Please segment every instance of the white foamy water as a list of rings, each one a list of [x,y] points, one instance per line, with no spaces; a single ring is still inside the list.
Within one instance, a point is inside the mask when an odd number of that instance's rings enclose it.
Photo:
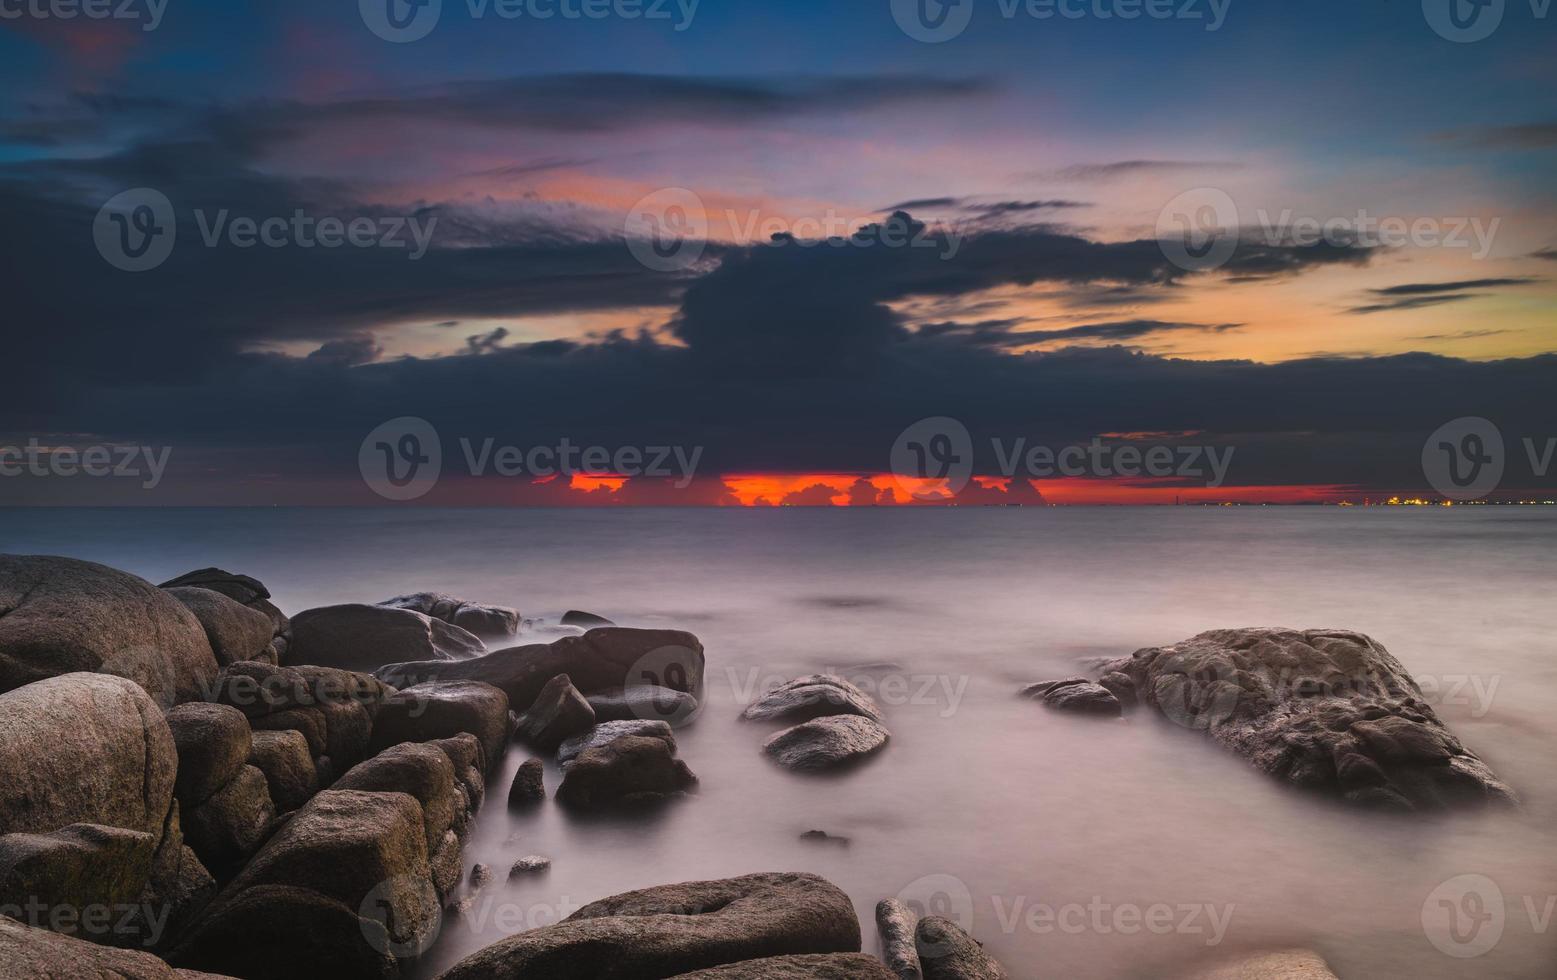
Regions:
[[[430,589],[516,606],[532,618],[582,607],[627,625],[685,627],[700,636],[709,655],[706,709],[678,735],[681,755],[703,780],[699,796],[645,818],[574,820],[549,803],[530,815],[506,813],[507,783],[527,753],[517,745],[493,783],[466,859],[490,864],[498,877],[466,921],[449,921],[420,971],[428,975],[476,949],[605,895],[661,883],[775,869],[822,873],[853,896],[871,950],[875,901],[904,892],[963,918],[1016,978],[1150,978],[1207,953],[1289,943],[1319,949],[1345,978],[1549,978],[1557,974],[1557,921],[1547,904],[1557,893],[1557,651],[1551,620],[1557,573],[1557,511],[1531,508],[1377,509],[1078,509],[623,511],[238,510],[0,511],[0,550],[87,557],[157,580],[213,564],[263,579],[284,611]],[[1352,812],[1281,788],[1202,736],[1139,713],[1117,723],[1058,715],[1013,696],[1020,684],[1081,673],[1084,660],[1179,640],[1205,629],[1246,625],[1352,628],[1380,639],[1430,691],[1440,716],[1526,800],[1516,813],[1407,820]],[[749,690],[825,668],[878,682],[893,740],[875,760],[841,775],[800,777],[770,766],[757,747],[773,727],[736,720]],[[1502,939],[1477,958],[1448,956],[1485,945],[1489,931],[1464,944],[1422,925],[1442,882],[1482,874],[1503,894]],[[552,858],[550,874],[507,884],[507,866],[529,853]],[[810,828],[850,838],[847,848],[799,841]],[[855,665],[887,662],[901,669],[857,671]]]

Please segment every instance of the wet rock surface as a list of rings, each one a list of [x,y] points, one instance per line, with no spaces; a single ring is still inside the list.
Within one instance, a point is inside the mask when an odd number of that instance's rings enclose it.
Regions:
[[[883,748],[889,739],[888,731],[874,720],[858,715],[835,715],[815,719],[777,733],[763,743],[762,749],[769,757],[786,768],[803,771],[831,769],[864,759]]]
[[[836,675],[816,674],[796,678],[767,693],[745,709],[741,718],[750,721],[800,722],[823,716],[850,714],[862,716],[877,722],[883,721],[883,716],[875,701],[853,684]]]
[[[693,721],[700,708],[699,700],[691,694],[659,686],[637,686],[625,688],[612,688],[589,695],[588,700],[595,713],[597,721],[662,721],[676,728]]]
[[[589,702],[576,690],[567,674],[554,676],[542,689],[535,701],[519,718],[515,736],[542,750],[554,751],[564,740],[588,731],[595,723],[595,713]]]
[[[482,641],[465,630],[413,610],[363,604],[346,604],[309,609],[292,617],[290,643],[281,661],[285,666],[314,665],[371,673],[387,664],[403,661],[461,661],[480,656],[486,649]]]
[[[512,636],[520,629],[521,614],[513,608],[473,602],[438,592],[422,592],[394,597],[377,604],[391,608],[410,609],[462,629],[483,640],[500,640]]]
[[[602,745],[586,749],[575,758],[567,769],[556,794],[557,802],[576,809],[591,810],[649,804],[680,796],[697,788],[697,778],[682,760],[675,758],[673,744],[663,739],[638,736],[622,736]]]
[[[918,922],[915,934],[915,943],[924,980],[1006,980],[1008,975],[1000,964],[985,952],[982,946],[951,920],[937,916],[928,916]]]
[[[557,749],[557,761],[566,769],[584,750],[604,745],[624,736],[637,736],[662,739],[667,742],[673,754],[676,750],[675,737],[669,725],[660,721],[617,721],[599,724],[584,733],[564,741]]]

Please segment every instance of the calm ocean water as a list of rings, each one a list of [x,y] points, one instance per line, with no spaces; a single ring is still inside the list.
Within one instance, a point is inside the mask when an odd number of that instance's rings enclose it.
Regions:
[[[1556,510],[1541,508],[1368,509],[1071,509],[921,510],[0,510],[0,550],[91,558],[157,580],[214,564],[263,579],[284,611],[432,589],[519,607],[528,618],[587,608],[626,625],[677,626],[698,633],[707,648],[709,691],[702,717],[678,734],[682,756],[703,780],[700,796],[645,819],[571,821],[552,806],[511,819],[504,800],[521,748],[495,781],[466,860],[492,864],[498,878],[464,922],[450,918],[422,967],[427,974],[480,947],[614,892],[667,882],[792,868],[824,874],[854,897],[871,949],[875,901],[902,893],[963,918],[1017,978],[1146,978],[1210,952],[1293,943],[1321,950],[1344,977],[1551,978],[1557,971],[1557,766]],[[1139,713],[1119,723],[1060,716],[1012,696],[1022,683],[1078,673],[1082,661],[1182,639],[1207,628],[1244,625],[1351,628],[1373,634],[1408,666],[1456,732],[1526,799],[1518,813],[1406,820],[1356,814],[1283,790],[1201,737]],[[757,749],[769,729],[735,720],[751,690],[817,669],[838,669],[877,685],[894,741],[871,763],[841,776],[800,778],[769,766]],[[1462,875],[1486,875],[1502,894],[1501,939],[1480,957],[1459,959],[1436,949],[1421,919],[1440,884]],[[551,873],[508,885],[507,866],[528,853],[553,858]],[[798,841],[810,828],[851,838],[847,847]]]

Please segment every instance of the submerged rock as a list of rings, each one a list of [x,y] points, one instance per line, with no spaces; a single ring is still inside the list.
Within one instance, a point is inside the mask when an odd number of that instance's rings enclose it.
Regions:
[[[661,886],[615,896],[585,906],[562,922],[514,935],[459,961],[440,980],[498,980],[513,977],[544,977],[548,980],[602,980],[632,977],[666,977],[754,959],[812,953],[858,952],[860,944],[859,924],[848,896],[824,879],[807,873],[752,874],[739,878]]]
[[[851,839],[847,837],[831,835],[821,830],[812,829],[801,833],[798,839],[806,842],[839,847],[848,847],[851,843]]]
[[[59,557],[0,555],[0,660],[0,693],[43,679],[76,672],[97,672],[127,678],[137,684],[164,709],[185,701],[203,700],[220,669],[200,621],[177,599],[136,576],[94,563]]]
[[[532,806],[545,800],[544,773],[544,765],[542,760],[533,758],[527,760],[519,766],[509,792],[508,804],[512,809]]]
[[[763,751],[784,767],[797,770],[813,770],[831,768],[869,756],[883,747],[889,739],[889,732],[877,722],[860,715],[835,715],[815,719],[777,733],[763,742]]]
[[[662,739],[637,736],[624,736],[603,745],[584,750],[567,769],[556,795],[558,802],[579,809],[600,809],[609,807],[650,803],[685,794],[696,787],[698,780],[684,762],[674,757],[672,744]]]
[[[1440,721],[1405,668],[1381,644],[1366,635],[1348,631],[1253,628],[1210,631],[1173,646],[1146,649],[1105,668],[1129,675],[1145,702],[1171,721],[1203,731],[1262,770],[1294,785],[1333,795],[1360,806],[1408,811],[1515,802],[1515,794]]]
[[[615,626],[614,622],[604,617],[586,611],[576,610],[569,610],[560,618],[560,624],[564,626],[573,626],[582,628],[586,630],[595,628]]]
[[[514,862],[510,869],[509,878],[513,878],[540,874],[550,870],[552,862],[549,858],[537,855],[529,855]]]
[[[625,688],[612,688],[589,695],[588,699],[598,721],[662,721],[673,727],[679,727],[692,721],[700,709],[699,699],[690,694],[661,686],[636,686]]]
[[[741,718],[751,721],[774,721],[797,722],[825,716],[849,714],[862,716],[877,722],[883,721],[883,716],[875,701],[850,682],[836,675],[818,674],[796,678],[767,693],[745,709]]]
[[[669,725],[661,721],[613,721],[597,725],[584,733],[565,740],[557,749],[557,760],[565,770],[584,750],[607,744],[619,738],[629,735],[656,738],[666,741],[673,755],[676,750],[676,741]]]
[[[291,619],[291,639],[281,663],[288,666],[313,665],[368,672],[399,661],[461,661],[480,656],[486,649],[482,641],[465,630],[413,610],[362,604],[346,604],[309,609]]]
[[[589,702],[573,686],[568,674],[554,676],[541,691],[532,705],[519,719],[516,736],[543,750],[554,751],[564,740],[589,730],[595,723],[595,713]]]
[[[1081,679],[1034,685],[1024,690],[1024,694],[1034,692],[1028,696],[1040,701],[1047,707],[1072,713],[1098,715],[1108,717],[1121,717],[1123,708],[1119,700],[1111,691],[1101,685]]]
[[[380,602],[379,606],[412,610],[460,628],[482,639],[503,639],[514,635],[520,627],[521,619],[519,612],[513,608],[471,602],[442,593],[424,592],[400,596]]]
[[[980,944],[949,919],[937,916],[929,916],[919,921],[915,935],[915,941],[924,980],[1005,980],[1008,976],[1001,965],[986,953]]]

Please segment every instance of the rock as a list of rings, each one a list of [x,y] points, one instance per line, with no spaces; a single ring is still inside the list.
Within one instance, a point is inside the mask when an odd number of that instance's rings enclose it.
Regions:
[[[229,706],[211,703],[193,702],[175,707],[165,715],[178,755],[175,791],[181,805],[186,810],[200,805],[233,780],[246,764],[250,754],[252,739],[249,722],[239,710]]]
[[[218,664],[223,666],[240,661],[267,661],[275,655],[270,645],[275,632],[271,619],[263,612],[248,607],[218,592],[198,587],[178,587],[165,590],[187,608],[200,622]]]
[[[1322,957],[1310,950],[1294,949],[1223,957],[1183,972],[1173,974],[1170,980],[1338,980]]]
[[[227,665],[217,677],[214,687],[212,701],[234,707],[250,718],[299,707],[313,707],[316,703],[309,682],[299,670],[261,662],[240,662]]]
[[[1021,689],[1020,696],[1031,699],[1040,699],[1051,691],[1065,686],[1085,684],[1090,683],[1087,678],[1080,677],[1061,680],[1045,681],[1029,685]]]
[[[569,610],[560,618],[560,624],[564,626],[575,626],[586,630],[595,628],[616,626],[614,622],[606,618],[582,610]]]
[[[1083,681],[1076,683],[1062,683],[1052,686],[1038,697],[1046,707],[1066,712],[1116,718],[1122,716],[1122,704],[1111,691],[1099,684]]]
[[[373,728],[372,750],[376,753],[391,745],[409,741],[416,742],[447,738],[463,733],[474,734],[483,749],[483,772],[493,771],[506,748],[509,732],[509,702],[501,690],[480,682],[423,683],[396,693],[380,706]]]
[[[587,749],[607,744],[618,738],[630,735],[657,738],[667,742],[673,755],[676,749],[676,743],[670,726],[662,721],[613,721],[599,724],[586,732],[566,740],[557,749],[557,760],[565,770],[577,756]]]
[[[848,847],[851,843],[850,838],[831,835],[824,831],[812,829],[799,834],[799,839],[807,842],[842,847]]]
[[[151,953],[111,948],[76,939],[0,916],[0,979],[9,980],[79,980],[83,978],[99,978],[115,980],[195,980],[198,975],[174,969]],[[208,980],[224,980],[208,975]]]
[[[550,859],[542,856],[532,855],[520,859],[513,864],[509,873],[509,879],[523,876],[540,874],[549,871],[552,863]]]
[[[0,695],[0,835],[16,832],[46,833],[74,823],[98,824],[149,833],[160,842],[172,804],[177,757],[172,735],[158,707],[136,683],[122,678],[91,673],[72,673],[39,681]]]
[[[290,642],[282,662],[289,667],[306,664],[369,672],[399,661],[458,661],[480,656],[486,648],[477,637],[460,628],[412,610],[361,604],[344,604],[307,610],[292,617]]]
[[[562,674],[551,679],[528,710],[520,717],[516,735],[539,749],[552,752],[566,739],[587,731],[595,725],[595,714],[588,701],[574,688],[568,675]]]
[[[922,980],[923,975],[916,943],[917,916],[905,903],[895,899],[885,899],[878,903],[875,913],[882,949],[882,955],[890,975],[900,980]]]
[[[415,743],[404,743],[391,747],[352,768],[333,785],[332,789],[371,792],[404,792],[421,803],[428,853],[435,851],[454,823],[457,806],[455,772],[449,756],[436,747]]]
[[[981,945],[950,920],[939,916],[929,916],[919,921],[916,931],[916,947],[924,980],[1005,980],[1008,976],[1000,964],[986,953]]]
[[[777,733],[763,742],[763,751],[780,764],[793,770],[812,770],[830,768],[862,759],[881,749],[889,739],[888,731],[877,722],[863,716],[850,714],[829,716],[812,720]]]
[[[1104,674],[1098,681],[1099,685],[1106,689],[1115,696],[1125,710],[1136,707],[1138,703],[1138,699],[1134,681],[1126,674],[1115,671]]]
[[[521,619],[519,612],[513,608],[473,603],[441,593],[424,592],[395,597],[377,604],[386,607],[412,610],[461,628],[482,639],[502,639],[512,636],[519,630]]]
[[[471,877],[471,883],[474,889],[478,890],[484,887],[492,881],[493,877],[493,873],[491,869],[488,865],[478,863],[472,866]]]
[[[545,800],[544,775],[544,765],[541,759],[532,758],[521,764],[512,783],[507,804],[512,808],[519,808],[534,805]]]
[[[194,920],[216,895],[218,888],[216,881],[191,848],[181,843],[171,850],[171,858],[162,869],[154,866],[153,877],[140,899],[141,909],[150,911],[155,921],[139,914],[133,928],[143,946],[160,950]]]
[[[463,847],[458,833],[452,829],[447,831],[429,858],[429,868],[432,882],[440,899],[446,899],[457,888],[463,873]]]
[[[703,682],[704,655],[701,643],[690,633],[671,630],[642,630],[613,627],[591,630],[581,636],[565,636],[549,644],[534,644],[495,651],[477,659],[452,662],[426,661],[391,664],[374,672],[377,678],[402,689],[431,680],[480,680],[502,688],[516,707],[532,705],[542,689],[554,676],[567,673],[576,689],[586,694],[633,686],[663,686],[700,697]]]
[[[279,812],[289,812],[302,806],[319,789],[316,769],[306,738],[298,731],[262,731],[253,733],[251,750],[247,762],[263,772],[272,799]]]
[[[544,977],[548,980],[602,980],[632,977],[665,977],[754,959],[810,953],[858,952],[860,944],[859,924],[848,896],[827,881],[811,874],[769,873],[724,880],[667,885],[619,895],[587,905],[560,923],[516,934],[463,959],[442,976],[442,980],[495,980],[512,977]]]
[[[101,825],[77,823],[46,834],[12,833],[0,837],[0,907],[25,912],[31,903],[50,909],[84,910],[90,907],[122,907],[138,901],[148,881],[157,839],[148,833]],[[95,933],[87,922],[68,922],[60,931],[98,942],[113,942],[113,935],[105,931]]]
[[[680,975],[674,980],[894,980],[894,976],[877,958],[861,953],[836,953],[832,954],[811,954],[755,959]]]
[[[137,577],[99,564],[60,557],[0,555],[0,678],[0,692],[59,675],[82,671],[112,674],[134,681],[164,708],[184,701],[201,700],[214,681],[219,668],[199,620],[172,596]]]
[[[372,739],[373,717],[362,703],[352,701],[340,702],[323,702],[316,707],[325,722],[326,744],[325,753],[342,766],[351,765],[367,756]]]
[[[271,593],[259,580],[245,575],[230,573],[218,568],[206,568],[187,573],[167,582],[161,583],[160,588],[167,589],[186,587],[195,587],[218,592],[248,607],[264,613],[272,620],[275,634],[280,636],[289,629],[289,620],[270,601]]]
[[[328,744],[328,729],[325,716],[318,706],[287,709],[249,718],[252,731],[296,731],[304,737],[309,747],[310,754],[317,758],[326,755]],[[328,785],[321,774],[320,779],[322,785]]]
[[[220,878],[232,871],[259,848],[272,828],[276,814],[264,774],[256,767],[243,764],[238,775],[202,804],[184,811],[182,820],[185,839],[203,863]]]
[[[698,699],[690,694],[659,686],[637,686],[626,688],[610,688],[588,696],[588,700],[595,713],[597,721],[630,721],[634,720],[663,721],[676,728],[691,722],[698,712],[700,705]]]
[[[478,810],[484,798],[485,789],[484,766],[484,751],[478,739],[470,733],[462,733],[451,737],[432,740],[425,743],[442,751],[449,757],[456,776],[466,793],[468,809],[473,813]]]
[[[170,955],[171,962],[188,968],[235,973],[251,980],[294,979],[302,968],[312,976],[388,977],[396,975],[395,957],[420,954],[436,933],[440,916],[438,896],[432,883],[421,807],[408,794],[333,790],[322,791],[285,823],[181,939]]]
[[[1105,671],[1128,674],[1144,702],[1177,724],[1200,730],[1262,770],[1290,784],[1340,798],[1362,807],[1412,811],[1516,802],[1515,794],[1440,721],[1405,668],[1377,640],[1351,631],[1251,628],[1210,631],[1173,646],[1147,649],[1105,666]]]
[[[767,693],[745,709],[741,718],[750,721],[769,721],[800,722],[823,716],[850,714],[862,716],[877,722],[883,721],[883,715],[874,701],[856,686],[836,675],[817,674],[796,678]]]
[[[648,803],[684,794],[696,788],[697,779],[685,763],[674,757],[672,747],[663,739],[626,735],[603,745],[584,750],[567,769],[556,794],[559,803],[581,809],[599,809],[614,806]]]

